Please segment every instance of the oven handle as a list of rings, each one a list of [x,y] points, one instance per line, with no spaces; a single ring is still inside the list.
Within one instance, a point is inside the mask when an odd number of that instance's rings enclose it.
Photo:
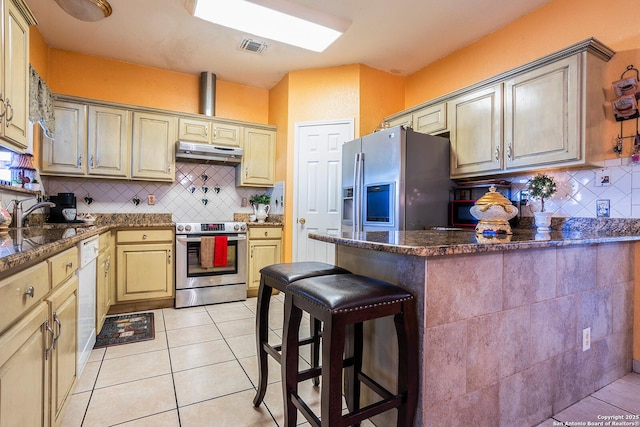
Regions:
[[[190,242],[199,242],[201,241],[201,237],[176,236],[176,240],[189,243]],[[246,235],[240,235],[236,236],[228,236],[228,241],[241,241],[246,240]]]

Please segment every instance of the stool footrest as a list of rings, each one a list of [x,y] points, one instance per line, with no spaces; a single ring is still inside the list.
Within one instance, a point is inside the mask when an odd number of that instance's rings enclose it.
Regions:
[[[393,396],[392,398],[386,399],[369,405],[363,408],[357,410],[342,417],[343,425],[353,425],[394,408],[398,408],[402,403],[402,396]]]
[[[298,372],[297,380],[298,382],[302,382],[312,378],[316,378],[321,376],[321,367],[317,367],[315,368],[311,368],[301,371]]]
[[[360,372],[358,375],[358,380],[384,399],[391,399],[395,395],[389,391],[364,373]]]
[[[321,427],[321,423],[320,420],[306,403],[296,394],[292,392],[291,399],[293,404],[304,416],[311,426],[316,427]]]

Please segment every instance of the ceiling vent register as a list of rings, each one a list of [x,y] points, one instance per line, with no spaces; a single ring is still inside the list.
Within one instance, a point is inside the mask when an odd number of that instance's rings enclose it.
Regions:
[[[265,43],[246,38],[243,39],[237,49],[255,53],[261,53],[269,46]]]

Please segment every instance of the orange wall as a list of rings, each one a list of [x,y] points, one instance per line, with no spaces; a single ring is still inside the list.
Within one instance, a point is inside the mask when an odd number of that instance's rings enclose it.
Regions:
[[[154,68],[110,59],[57,49],[49,48],[47,82],[54,92],[69,95],[135,105],[192,113],[199,113],[199,75],[193,75]],[[216,116],[231,119],[268,124],[268,90],[217,80],[216,89]]]
[[[380,125],[382,118],[401,110],[404,109],[404,98],[405,78],[372,68],[365,65],[360,65],[360,85],[359,89],[360,95],[360,135],[365,135],[371,133]]]
[[[405,109],[448,93],[524,64],[593,36],[616,51],[640,48],[640,30],[637,25],[625,24],[640,21],[640,8],[635,0],[611,0],[606,2],[599,0],[554,0],[533,12],[470,45],[439,60],[408,77],[406,82]],[[623,20],[612,11],[625,11]]]

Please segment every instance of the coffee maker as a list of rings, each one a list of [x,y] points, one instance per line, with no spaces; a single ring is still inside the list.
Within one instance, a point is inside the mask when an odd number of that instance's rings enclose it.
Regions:
[[[49,208],[49,215],[46,222],[53,223],[70,223],[81,222],[75,219],[71,220],[68,220],[64,217],[63,212],[64,209],[76,209],[76,198],[74,193],[59,193],[55,196],[50,196],[48,201],[55,203],[55,207]]]

